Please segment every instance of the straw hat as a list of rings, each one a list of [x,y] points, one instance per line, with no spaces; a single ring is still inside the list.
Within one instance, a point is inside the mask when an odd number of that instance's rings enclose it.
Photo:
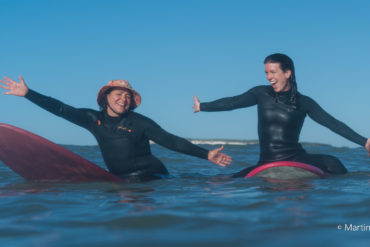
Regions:
[[[108,90],[112,88],[121,88],[129,90],[133,95],[134,98],[132,103],[134,103],[135,104],[132,109],[134,109],[140,105],[141,103],[141,97],[139,93],[132,89],[132,88],[129,82],[124,80],[118,79],[120,80],[112,80],[107,83],[109,84],[107,84],[100,89],[97,98],[97,102],[99,106],[104,107],[103,104],[104,97],[107,91]]]

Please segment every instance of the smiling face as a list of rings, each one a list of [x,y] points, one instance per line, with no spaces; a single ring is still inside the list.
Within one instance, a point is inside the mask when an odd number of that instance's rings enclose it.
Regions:
[[[290,87],[289,79],[291,75],[291,70],[286,70],[285,72],[281,69],[280,64],[281,63],[265,63],[265,71],[267,80],[269,81],[275,92],[282,92],[287,91],[291,88]]]
[[[116,117],[125,113],[130,110],[131,102],[131,94],[128,90],[122,89],[114,89],[106,96],[107,98],[107,104],[108,102],[107,108],[107,112],[109,116]]]

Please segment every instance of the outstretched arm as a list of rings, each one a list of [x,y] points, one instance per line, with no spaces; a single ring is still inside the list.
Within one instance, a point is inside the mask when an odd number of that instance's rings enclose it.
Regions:
[[[48,111],[52,113],[76,124],[83,127],[88,128],[88,124],[91,122],[93,117],[89,110],[85,109],[79,109],[65,104],[53,98],[45,96],[34,91],[28,88],[22,76],[19,77],[20,81],[17,82],[5,76],[5,80],[0,80],[0,87],[9,90],[3,94],[10,95],[14,95],[18,96],[25,97],[29,100],[35,104]]]
[[[174,151],[180,152],[189,155],[205,159],[207,159],[211,162],[217,165],[224,167],[230,164],[232,160],[231,157],[221,152],[224,147],[217,148],[209,151],[199,146],[193,144],[185,139],[172,134],[164,130],[157,124],[149,118],[143,117],[142,122],[145,129],[145,135],[148,139],[152,140],[158,144],[163,146]]]
[[[208,150],[196,145],[185,139],[169,133],[161,129],[161,131],[158,129],[156,134],[151,139],[155,142],[169,149],[186,154],[197,157],[206,159],[215,164],[224,167],[231,164],[232,158],[228,155],[221,153],[224,147],[222,146],[218,148],[212,150]]]
[[[315,101],[308,97],[305,97],[303,101],[303,107],[306,107],[308,115],[315,121],[324,126],[325,126],[336,133],[351,141],[365,147],[370,156],[370,140],[360,135],[348,126],[342,122],[336,119],[329,114],[320,107]]]
[[[28,92],[28,88],[22,76],[19,76],[20,82],[18,83],[15,81],[7,77],[4,77],[5,80],[1,80],[0,78],[0,82],[5,85],[1,85],[0,83],[0,87],[9,91],[3,93],[3,94],[8,95],[12,95],[24,97]]]
[[[210,111],[208,112],[217,111],[226,111],[247,107],[252,106],[256,104],[257,104],[257,100],[258,94],[265,90],[261,87],[255,87],[242,94],[236,96],[223,98],[210,102],[204,103],[200,103],[199,99],[195,96],[193,96],[194,100],[194,106],[193,104],[194,113],[201,111]]]

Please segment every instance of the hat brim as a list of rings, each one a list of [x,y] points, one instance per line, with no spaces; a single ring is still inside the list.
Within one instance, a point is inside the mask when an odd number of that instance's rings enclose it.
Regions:
[[[103,86],[99,91],[97,98],[97,102],[100,107],[104,107],[103,102],[105,96],[107,91],[110,89],[114,90],[115,89],[122,89],[130,91],[133,95],[134,98],[133,99],[131,103],[135,105],[130,109],[134,109],[138,107],[141,103],[141,98],[140,94],[136,91],[130,88],[119,86],[109,86],[105,85],[107,86]]]

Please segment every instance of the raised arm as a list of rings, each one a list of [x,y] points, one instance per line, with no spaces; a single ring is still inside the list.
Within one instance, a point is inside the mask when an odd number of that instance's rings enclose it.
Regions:
[[[20,75],[19,79],[21,81],[17,82],[5,76],[5,80],[0,80],[3,85],[0,84],[0,87],[5,89],[9,91],[2,93],[8,95],[12,95],[24,97],[26,98],[35,104],[48,111],[82,127],[88,128],[89,123],[93,120],[93,110],[85,109],[79,109],[65,104],[60,101],[50,97],[45,96],[34,91],[28,88],[23,78]]]

